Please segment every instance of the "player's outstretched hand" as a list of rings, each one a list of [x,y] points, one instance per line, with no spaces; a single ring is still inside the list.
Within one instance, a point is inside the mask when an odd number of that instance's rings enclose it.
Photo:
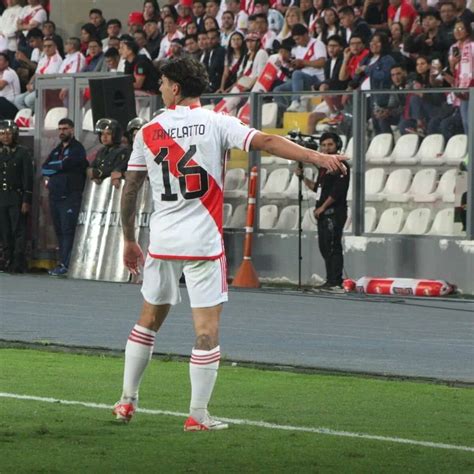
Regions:
[[[123,256],[124,264],[129,270],[132,274],[136,276],[140,274],[140,267],[144,265],[144,258],[143,253],[140,247],[136,242],[132,242],[126,241],[124,247],[124,251]]]
[[[316,164],[317,166],[325,168],[329,170],[329,172],[340,172],[345,175],[347,173],[347,169],[343,162],[348,159],[346,155],[328,154],[318,153]]]

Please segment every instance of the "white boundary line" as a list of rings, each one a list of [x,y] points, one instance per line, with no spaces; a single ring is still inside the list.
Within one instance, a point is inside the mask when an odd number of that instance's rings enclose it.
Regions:
[[[359,433],[334,430],[322,427],[316,428],[286,425],[281,425],[269,423],[262,421],[257,421],[241,419],[235,419],[218,417],[218,419],[232,424],[251,426],[275,430],[293,431],[326,435],[344,437],[365,439],[379,441],[390,442],[439,449],[455,450],[469,452],[474,452],[474,447],[465,446],[408,439],[396,437],[389,437]],[[88,408],[112,410],[114,406],[104,404],[67,400],[18,394],[5,392],[0,392],[0,398],[8,398],[22,400],[26,400],[50,403],[59,403],[65,405],[82,406]],[[186,418],[189,414],[170,411],[139,408],[138,412],[150,415],[162,415]]]

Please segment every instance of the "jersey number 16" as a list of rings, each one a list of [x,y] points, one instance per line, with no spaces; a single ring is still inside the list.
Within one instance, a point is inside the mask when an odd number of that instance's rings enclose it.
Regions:
[[[188,165],[189,162],[196,153],[196,145],[191,145],[188,151],[182,157],[178,159],[176,166],[181,193],[185,199],[194,199],[202,197],[209,190],[209,181],[208,174],[203,168],[196,164]],[[178,194],[172,193],[170,181],[170,168],[168,159],[169,153],[169,148],[161,148],[154,160],[157,164],[162,166],[163,181],[165,192],[161,197],[162,201],[178,201]],[[199,175],[200,188],[196,190],[188,191],[187,182],[187,177]]]

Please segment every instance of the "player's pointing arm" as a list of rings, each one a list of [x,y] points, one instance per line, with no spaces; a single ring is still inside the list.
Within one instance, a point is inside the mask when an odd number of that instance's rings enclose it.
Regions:
[[[301,162],[305,164],[311,164],[328,169],[329,171],[346,173],[346,168],[343,163],[348,158],[343,155],[333,155],[325,154],[312,150],[303,147],[290,141],[283,137],[275,135],[271,135],[261,132],[257,132],[253,137],[251,141],[251,149],[265,151],[273,155],[292,160]]]

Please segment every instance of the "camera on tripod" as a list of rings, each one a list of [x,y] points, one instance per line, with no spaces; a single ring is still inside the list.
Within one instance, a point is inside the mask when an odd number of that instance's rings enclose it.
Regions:
[[[293,130],[295,131],[289,131],[286,138],[294,143],[309,149],[316,151],[318,150],[318,142],[316,137],[312,135],[304,134],[299,131]]]

